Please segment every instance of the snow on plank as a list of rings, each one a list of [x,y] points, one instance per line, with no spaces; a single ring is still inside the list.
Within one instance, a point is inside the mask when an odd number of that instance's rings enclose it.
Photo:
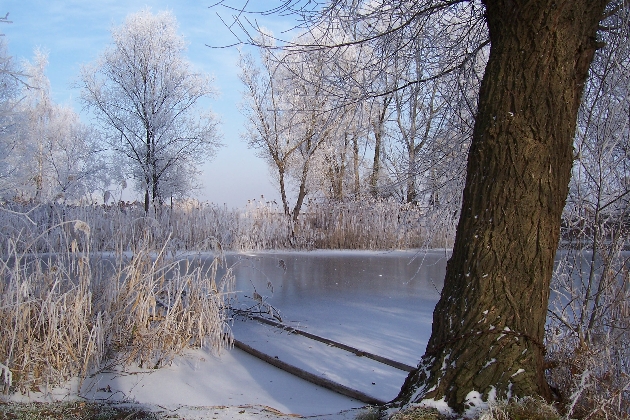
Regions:
[[[236,321],[232,327],[238,347],[244,350],[246,346],[265,356],[264,360],[276,365],[291,366],[295,372],[301,371],[309,373],[303,379],[309,380],[310,375],[334,383],[347,390],[342,392],[321,384],[319,385],[370,404],[389,401],[396,397],[407,375],[407,371],[398,369],[369,358],[363,357],[366,352],[356,351],[349,351],[290,331],[250,321]],[[356,392],[351,395],[345,391],[349,390]]]

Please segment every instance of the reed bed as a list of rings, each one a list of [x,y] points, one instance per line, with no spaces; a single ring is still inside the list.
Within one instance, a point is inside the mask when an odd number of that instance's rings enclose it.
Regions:
[[[149,232],[138,241],[131,252],[123,252],[119,241],[115,253],[105,254],[94,253],[90,248],[94,241],[90,224],[76,219],[53,225],[36,235],[36,226],[31,229],[22,228],[3,238],[3,254],[0,260],[0,388],[4,393],[45,391],[73,377],[84,378],[104,366],[134,363],[145,367],[156,368],[169,362],[185,348],[204,347],[217,351],[231,344],[231,335],[226,320],[227,301],[233,286],[233,276],[228,268],[224,276],[217,278],[217,267],[225,263],[219,251],[207,268],[199,261],[178,260],[167,239],[160,249],[150,247]]]
[[[161,207],[146,215],[141,205],[128,203],[111,206],[73,206],[57,204],[31,205],[6,204],[0,211],[0,253],[7,254],[7,238],[18,236],[22,239],[18,246],[29,243],[31,249],[40,252],[54,252],[75,239],[79,245],[85,245],[85,238],[73,231],[67,220],[82,220],[91,227],[90,243],[93,251],[130,251],[145,246],[160,248],[168,239],[170,248],[179,250],[210,251],[218,242],[224,250],[245,251],[271,249],[403,249],[423,247],[449,248],[452,244],[457,217],[438,210],[386,200],[363,199],[348,201],[312,201],[296,222],[285,215],[275,203],[253,200],[243,209],[232,209],[206,204],[185,202],[169,207]]]

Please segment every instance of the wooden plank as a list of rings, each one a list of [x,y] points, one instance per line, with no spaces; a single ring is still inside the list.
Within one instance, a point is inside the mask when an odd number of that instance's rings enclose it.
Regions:
[[[366,357],[381,363],[409,373],[416,369],[415,367],[387,358],[352,347],[339,342],[315,335],[308,332],[285,325],[275,321],[256,316],[252,316],[253,319],[266,324],[283,329],[289,332],[304,336],[311,339],[321,342],[325,344],[339,348],[361,357]]]
[[[372,405],[384,405],[386,402],[366,394],[320,376],[314,374],[280,360],[276,357],[273,357],[253,348],[246,344],[238,340],[234,339],[234,346],[272,365],[298,377],[314,384],[365,403]]]

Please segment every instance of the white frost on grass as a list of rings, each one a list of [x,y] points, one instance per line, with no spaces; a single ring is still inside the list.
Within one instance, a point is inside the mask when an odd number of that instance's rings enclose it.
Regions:
[[[77,220],[74,225],[74,229],[75,231],[79,231],[83,232],[88,238],[90,235],[90,226],[85,222],[81,220]]]
[[[447,416],[451,416],[455,414],[452,409],[448,405],[444,396],[441,400],[429,399],[423,399],[420,403],[412,405],[412,407],[417,407],[434,408],[440,412],[440,414]]]
[[[463,418],[476,418],[482,412],[487,410],[488,404],[496,401],[496,389],[493,387],[491,387],[486,401],[483,400],[482,395],[477,391],[473,390],[468,393],[465,399],[464,405],[467,407],[464,413]]]
[[[0,371],[2,379],[2,383],[5,388],[5,389],[9,389],[11,387],[12,383],[12,373],[8,367],[1,363],[0,364]]]

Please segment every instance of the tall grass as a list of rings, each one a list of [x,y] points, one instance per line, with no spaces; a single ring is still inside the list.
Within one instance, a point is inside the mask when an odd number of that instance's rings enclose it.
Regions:
[[[206,269],[200,262],[179,261],[171,255],[168,240],[158,249],[150,247],[150,229],[135,245],[132,252],[123,253],[121,244],[113,247],[118,251],[111,254],[94,254],[91,248],[95,240],[91,226],[83,221],[65,221],[40,230],[27,219],[35,217],[32,213],[21,217],[24,225],[5,226],[0,263],[0,361],[3,371],[0,377],[0,388],[5,392],[43,391],[72,377],[83,378],[105,364],[135,363],[148,367],[158,367],[168,362],[184,348],[202,346],[218,350],[230,344],[231,336],[226,321],[226,301],[234,280],[230,270],[221,279],[217,279],[217,267],[224,262],[220,253]]]
[[[295,227],[295,232],[300,238],[302,243],[310,244],[316,249],[401,249],[427,247],[434,248],[448,248],[452,245],[456,220],[442,217],[437,218],[429,209],[410,204],[402,204],[388,200],[377,200],[366,198],[365,199],[342,202],[319,201],[311,203],[306,213]]]

